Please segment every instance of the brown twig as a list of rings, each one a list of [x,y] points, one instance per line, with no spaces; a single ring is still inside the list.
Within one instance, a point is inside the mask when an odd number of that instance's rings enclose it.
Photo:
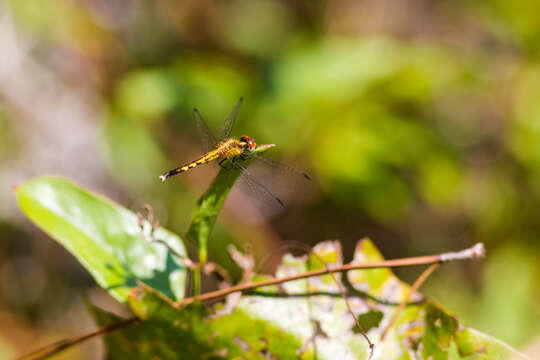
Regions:
[[[472,247],[459,252],[455,252],[399,259],[381,261],[377,262],[360,264],[347,264],[334,267],[315,270],[303,273],[280,278],[266,280],[255,283],[241,284],[189,298],[176,302],[169,301],[171,305],[177,308],[181,308],[197,301],[208,301],[222,298],[233,292],[243,292],[260,287],[275,285],[290,281],[317,276],[339,272],[343,272],[351,270],[401,267],[427,265],[457,260],[474,259],[484,258],[485,254],[485,250],[482,243],[478,243]]]
[[[381,341],[385,341],[384,340],[388,332],[395,322],[407,303],[409,302],[410,298],[414,292],[416,292],[419,288],[425,281],[440,265],[440,263],[436,263],[429,266],[417,279],[409,290],[409,291],[399,306],[396,310],[391,319],[382,333],[381,337]]]
[[[139,321],[138,317],[134,317],[125,319],[108,326],[96,330],[83,335],[68,338],[46,345],[31,352],[16,358],[15,360],[20,360],[29,359],[36,360],[43,359],[91,338],[109,333],[114,331],[131,325]]]
[[[453,252],[440,254],[382,261],[364,264],[349,264],[328,268],[310,271],[281,278],[267,280],[255,283],[242,284],[196,296],[176,302],[162,295],[161,298],[175,308],[182,308],[197,301],[207,301],[219,299],[235,292],[245,292],[260,287],[280,284],[286,282],[306,278],[339,272],[345,272],[351,270],[401,267],[437,264],[450,261],[482,259],[485,255],[485,250],[482,243],[478,243],[472,247],[458,252]],[[138,318],[134,317],[118,321],[120,322],[111,325],[83,335],[62,340],[45,346],[37,350],[19,357],[15,360],[31,359],[37,360],[56,353],[69,347],[91,338],[109,333],[113,331],[130,325],[138,321]],[[140,282],[140,286],[161,295],[158,291]]]

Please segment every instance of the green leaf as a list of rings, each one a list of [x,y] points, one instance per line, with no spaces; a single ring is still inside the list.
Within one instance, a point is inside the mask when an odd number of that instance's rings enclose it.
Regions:
[[[197,243],[199,250],[199,262],[204,263],[207,257],[207,242],[218,215],[225,201],[228,194],[238,178],[242,171],[232,168],[232,170],[230,160],[224,163],[222,168],[212,183],[210,187],[199,199],[193,211],[192,219],[187,234],[187,238]],[[259,146],[254,150],[253,155],[255,156],[273,147],[273,144]],[[246,167],[250,164],[254,157],[253,156],[245,160],[239,159],[238,162],[241,166]]]
[[[519,353],[511,347],[503,342],[497,339],[471,328],[465,328],[457,331],[455,335],[455,340],[459,354],[464,358],[477,360],[484,359],[513,359],[517,360],[522,359],[527,359],[525,356]]]
[[[186,270],[181,260],[174,257],[163,244],[157,242],[153,243],[143,239],[137,217],[134,213],[111,201],[88,191],[61,177],[40,177],[29,181],[16,188],[16,196],[20,207],[27,217],[75,256],[94,278],[96,282],[118,300],[122,302],[126,301],[130,288],[136,287],[137,279],[142,281],[172,298],[180,299],[184,297]],[[154,238],[166,243],[178,253],[182,255],[186,254],[185,248],[179,237],[163,228],[154,230]],[[149,224],[144,226],[148,230]]]
[[[140,289],[129,296],[129,303],[135,313],[143,320],[136,325],[110,333],[105,336],[105,343],[108,351],[107,358],[112,360],[117,359],[259,359],[275,358],[286,359],[297,359],[296,351],[301,343],[293,336],[288,334],[266,321],[251,317],[239,310],[220,316],[212,316],[211,312],[198,304],[194,304],[183,309],[176,309],[154,294]],[[99,326],[107,326],[122,320],[117,316],[91,306],[90,308]]]
[[[426,358],[430,356],[434,359],[439,359],[443,360],[448,358],[448,351],[451,344],[452,336],[454,335],[458,325],[457,319],[442,309],[430,303],[426,303],[425,308],[426,312],[425,319],[425,328],[424,335],[422,340],[423,344],[422,350],[423,354]]]

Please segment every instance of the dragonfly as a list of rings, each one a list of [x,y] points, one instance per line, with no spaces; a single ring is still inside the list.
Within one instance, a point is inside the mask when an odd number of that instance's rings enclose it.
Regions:
[[[238,160],[246,160],[250,158],[261,161],[267,167],[278,169],[279,172],[284,171],[301,175],[305,180],[311,180],[311,177],[307,174],[294,168],[263,157],[253,152],[257,148],[257,144],[253,137],[245,134],[236,139],[231,136],[239,110],[244,98],[240,98],[227,117],[220,129],[217,137],[215,137],[208,127],[200,113],[195,107],[194,110],[194,115],[199,133],[203,140],[205,150],[209,149],[208,151],[195,160],[181,165],[160,175],[160,181],[165,181],[169,178],[192,169],[200,165],[207,164],[213,161],[219,161],[219,166],[223,168],[223,163],[231,158],[231,167],[242,172],[241,177],[253,188],[258,188],[257,192],[262,192],[272,197],[281,207],[285,207],[283,201],[277,196],[266,186],[248,171],[246,167],[240,164]]]

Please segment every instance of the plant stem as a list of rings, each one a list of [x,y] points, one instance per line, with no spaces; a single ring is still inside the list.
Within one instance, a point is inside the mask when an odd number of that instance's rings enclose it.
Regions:
[[[192,268],[193,280],[193,295],[198,297],[201,293],[201,268],[200,263],[198,266],[193,269]]]

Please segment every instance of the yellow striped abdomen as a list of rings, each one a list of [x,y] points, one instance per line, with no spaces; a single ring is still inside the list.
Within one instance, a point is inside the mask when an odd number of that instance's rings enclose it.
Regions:
[[[177,173],[180,173],[186,171],[199,165],[205,164],[216,159],[220,158],[220,154],[215,150],[213,150],[200,158],[196,160],[186,164],[182,166],[178,169]]]
[[[186,171],[195,167],[199,165],[205,164],[211,161],[218,159],[231,158],[240,155],[244,151],[244,147],[243,143],[237,140],[233,139],[226,139],[218,144],[215,149],[209,152],[198,159],[178,167],[165,173],[160,176],[161,181],[165,181],[169,177]]]
[[[187,171],[199,165],[205,164],[220,157],[220,155],[215,149],[200,158],[194,161],[188,163],[169,171],[159,177],[164,181],[167,178],[174,175]]]

